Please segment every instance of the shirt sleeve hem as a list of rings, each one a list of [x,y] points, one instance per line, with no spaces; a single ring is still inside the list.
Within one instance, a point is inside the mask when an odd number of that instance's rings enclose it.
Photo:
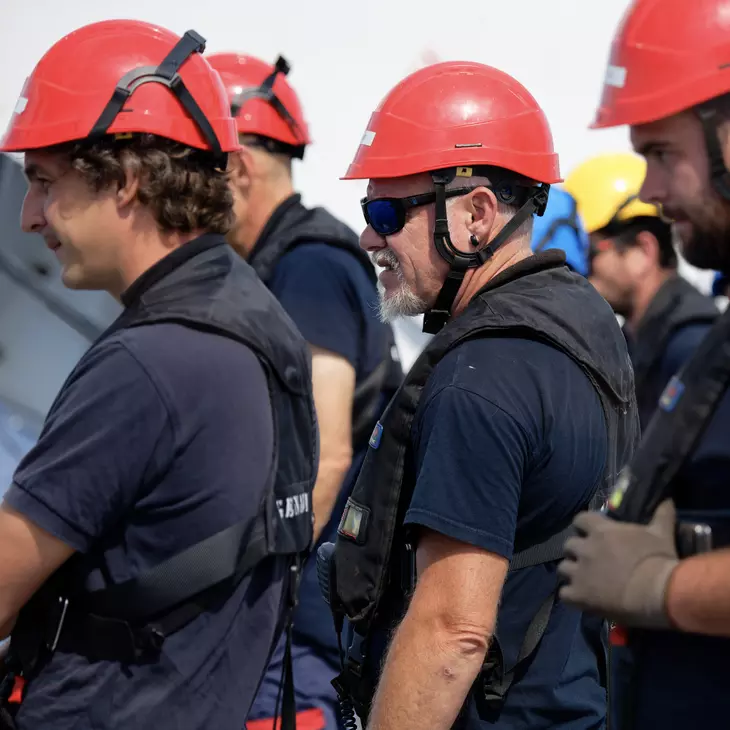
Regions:
[[[351,350],[341,346],[334,342],[331,337],[319,331],[307,331],[305,336],[303,328],[302,333],[305,340],[310,347],[316,347],[320,349],[325,350],[347,361],[353,368],[357,367],[356,359]]]
[[[407,510],[405,523],[423,526],[453,539],[479,548],[510,560],[513,553],[513,543],[498,536],[463,525],[428,511],[417,508]]]
[[[36,525],[77,551],[82,553],[87,551],[90,543],[90,537],[70,523],[50,507],[17,482],[13,483],[3,497],[5,503],[15,510],[19,512]]]

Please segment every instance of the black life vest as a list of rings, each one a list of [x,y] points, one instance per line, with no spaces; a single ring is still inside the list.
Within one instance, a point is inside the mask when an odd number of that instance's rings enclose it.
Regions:
[[[634,369],[637,400],[642,429],[646,428],[653,414],[666,383],[658,381],[660,366],[670,340],[681,329],[688,326],[699,324],[711,325],[719,315],[718,309],[710,298],[702,294],[680,275],[669,278],[659,289],[638,326],[635,337],[631,338],[633,345],[631,352]]]
[[[313,530],[311,494],[316,475],[318,441],[311,387],[311,374],[308,347],[287,315],[251,269],[226,244],[222,236],[206,234],[176,250],[143,276],[145,288],[82,358],[76,368],[82,368],[102,342],[119,330],[166,322],[220,335],[244,344],[256,354],[266,374],[274,417],[275,455],[256,521],[229,527],[127,581],[91,591],[85,588],[84,581],[100,556],[92,549],[87,555],[77,554],[53,575],[21,612],[12,636],[11,651],[26,677],[32,679],[55,648],[87,656],[90,660],[105,659],[127,663],[155,660],[167,635],[177,631],[216,602],[226,599],[249,572],[270,555],[286,556],[294,569],[311,549]],[[51,412],[61,400],[62,389]]]
[[[353,230],[320,207],[309,209],[302,205],[300,194],[294,194],[285,200],[273,213],[264,227],[249,257],[248,261],[265,284],[269,284],[279,261],[284,255],[298,246],[309,243],[321,243],[345,250],[358,261],[373,285],[377,282],[375,271],[368,255],[359,245],[359,238]],[[378,366],[357,384],[354,395],[353,408],[353,445],[356,450],[365,445],[381,411],[384,392],[392,396],[402,381],[403,373],[397,354],[392,327],[383,325],[383,356]]]
[[[408,532],[402,522],[410,502],[415,478],[406,468],[411,428],[424,387],[435,366],[449,351],[468,340],[479,337],[510,335],[538,340],[563,351],[579,365],[599,395],[607,426],[608,444],[603,486],[608,488],[633,451],[639,434],[632,371],[624,338],[610,308],[584,278],[567,269],[563,251],[550,251],[526,259],[492,279],[471,302],[466,310],[436,335],[422,352],[375,429],[364,465],[341,521],[335,550],[331,604],[346,615],[355,631],[343,673],[334,682],[340,693],[351,698],[364,723],[379,670],[373,663],[381,657],[370,655],[370,644],[377,632],[391,629],[403,613],[405,592],[413,585],[414,568]],[[473,693],[482,712],[501,705],[518,668],[495,665],[496,641]],[[559,559],[568,527],[538,545],[516,545],[510,572]],[[518,663],[529,660],[545,630],[555,598],[555,592],[537,613],[526,634]]]

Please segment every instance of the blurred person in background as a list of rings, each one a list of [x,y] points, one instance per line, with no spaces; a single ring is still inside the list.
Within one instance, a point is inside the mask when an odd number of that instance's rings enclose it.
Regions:
[[[247,55],[215,53],[207,58],[222,77],[237,126],[242,149],[231,155],[229,176],[236,217],[228,236],[229,243],[252,266],[292,318],[309,345],[312,355],[312,381],[320,434],[319,470],[313,496],[316,541],[333,540],[340,516],[377,419],[402,378],[390,326],[378,320],[375,270],[367,254],[359,247],[357,234],[322,208],[306,209],[294,187],[292,173],[293,161],[302,159],[311,140],[301,104],[287,77],[289,66],[282,57],[273,65]],[[298,720],[311,730],[337,728],[337,701],[331,682],[339,663],[336,637],[330,614],[317,586],[314,560],[305,565],[294,624],[293,653]],[[248,729],[270,727],[277,708],[284,650],[283,644],[274,656],[248,721]]]
[[[553,249],[565,251],[566,263],[576,273],[587,276],[589,269],[589,254],[590,242],[578,210],[574,197],[564,189],[552,186],[547,207],[543,216],[534,216],[531,244],[532,250],[536,253]]]
[[[296,570],[312,541],[311,493],[316,473],[317,439],[307,346],[288,316],[248,265],[232,252],[224,240],[233,218],[233,201],[226,178],[227,156],[240,146],[224,87],[202,55],[206,41],[192,30],[182,37],[147,23],[119,19],[85,26],[61,39],[44,55],[27,81],[0,149],[23,153],[28,186],[21,216],[23,230],[41,235],[60,261],[63,284],[72,289],[106,291],[123,304],[122,313],[81,358],[54,401],[39,439],[19,465],[0,509],[0,633],[11,638],[0,691],[0,728],[82,730],[129,727],[144,729],[236,727],[249,708],[275,643],[291,615]]]
[[[711,298],[703,294],[678,273],[678,261],[670,222],[661,217],[657,205],[640,201],[639,194],[646,173],[646,163],[640,156],[630,153],[598,155],[582,163],[566,178],[565,187],[577,200],[579,212],[590,235],[590,280],[615,311],[624,318],[624,328],[634,369],[637,400],[642,429],[646,428],[656,408],[661,394],[670,379],[692,355],[720,313]]]

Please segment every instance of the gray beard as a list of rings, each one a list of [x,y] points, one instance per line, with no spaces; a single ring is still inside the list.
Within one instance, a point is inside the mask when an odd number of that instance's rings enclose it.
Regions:
[[[386,298],[384,289],[381,283],[377,284],[380,297],[378,314],[381,322],[389,323],[401,316],[411,317],[424,313],[428,308],[425,302],[410,291],[405,282],[401,282],[401,286],[396,291]]]
[[[383,285],[378,281],[379,303],[378,313],[381,322],[388,323],[401,316],[409,317],[418,315],[426,311],[428,307],[423,300],[416,296],[409,288],[402,274],[399,260],[390,249],[384,249],[376,254],[373,258],[375,264],[384,267],[388,267],[397,277],[400,285],[396,291],[387,297]]]

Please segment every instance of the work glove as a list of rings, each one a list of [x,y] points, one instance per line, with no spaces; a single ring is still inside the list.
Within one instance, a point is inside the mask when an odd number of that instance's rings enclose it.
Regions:
[[[670,575],[679,562],[675,544],[676,515],[673,501],[667,500],[660,504],[648,525],[629,524],[617,521],[597,512],[583,512],[576,517],[573,524],[579,534],[566,540],[564,549],[565,559],[558,565],[558,574],[566,581],[559,590],[560,599],[582,610],[602,615],[623,626],[659,629],[672,628],[667,614],[665,596]]]

